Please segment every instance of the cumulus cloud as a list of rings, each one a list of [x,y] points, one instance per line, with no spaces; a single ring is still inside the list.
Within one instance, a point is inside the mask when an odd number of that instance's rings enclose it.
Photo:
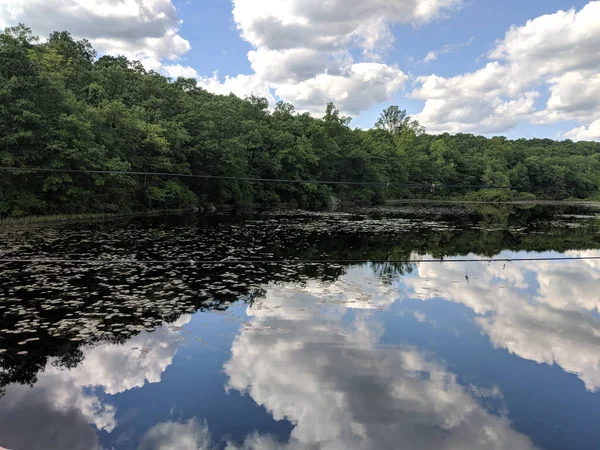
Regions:
[[[579,11],[572,9],[568,11],[559,11],[553,14],[544,15],[529,21],[523,26],[512,26],[503,38],[489,54],[489,58],[505,61],[520,69],[522,75],[532,79],[538,79],[542,76],[576,70],[597,69],[600,61],[598,50],[600,43],[600,24],[596,19],[600,13],[600,1],[591,1]]]
[[[339,282],[330,285],[286,286],[269,286],[259,304],[249,308],[250,325],[241,330],[232,347],[232,357],[223,367],[229,379],[228,388],[246,393],[271,413],[276,420],[289,420],[295,426],[288,441],[282,443],[270,436],[255,434],[247,437],[241,446],[229,443],[228,449],[306,449],[315,448],[338,449],[421,448],[457,449],[462,448],[529,449],[534,447],[528,438],[512,429],[506,417],[489,412],[481,406],[480,397],[500,399],[501,395],[497,388],[472,389],[460,385],[455,374],[412,347],[382,347],[378,345],[384,329],[369,313],[368,307],[385,307],[394,301],[390,287],[384,285],[366,268],[355,268]],[[355,311],[355,319],[344,320],[348,304],[367,309]]]
[[[332,75],[341,74],[342,68],[350,66],[353,62],[351,55],[346,52],[328,54],[314,49],[304,48],[296,48],[280,50],[271,50],[263,48],[248,52],[248,58],[256,76],[274,83],[286,83],[290,84],[309,80],[325,72]]]
[[[522,358],[545,364],[557,364],[567,372],[576,374],[590,391],[600,390],[600,323],[594,316],[600,309],[600,299],[597,294],[597,287],[600,282],[600,262],[592,260],[574,260],[559,263],[531,262],[521,262],[517,264],[465,265],[456,263],[437,266],[421,266],[418,270],[419,277],[405,279],[404,283],[411,288],[416,296],[425,300],[439,298],[464,305],[474,311],[477,323],[496,347],[506,349]],[[567,252],[567,256],[592,256],[592,252]],[[469,273],[469,281],[465,281],[465,273]],[[499,256],[510,258],[510,253]]]
[[[427,100],[423,110],[415,118],[427,126],[430,132],[443,132],[458,133],[462,132],[489,133],[498,133],[514,127],[522,120],[527,117],[534,111],[535,99],[540,95],[536,92],[529,92],[524,95],[512,100],[503,100],[499,97],[491,99],[481,96],[460,96],[452,98]]]
[[[392,2],[381,0],[366,2],[358,0],[336,0],[325,2],[317,0],[269,0],[258,3],[251,0],[234,0],[233,16],[243,38],[255,46],[276,49],[296,48],[301,45],[307,48],[333,49],[342,48],[354,42],[360,47],[367,50],[374,50],[377,45],[388,42],[392,39],[389,27],[391,23],[423,23],[428,22],[461,5],[463,0],[430,0],[425,2],[417,0],[400,0]]]
[[[342,74],[335,75],[324,73],[300,83],[279,85],[276,89],[276,94],[297,106],[300,111],[304,110],[320,114],[324,113],[327,102],[332,101],[343,111],[348,114],[357,115],[368,105],[384,102],[403,86],[408,77],[396,67],[378,63],[359,63],[349,66]]]
[[[547,102],[547,106],[545,110],[538,113],[537,117],[541,123],[549,123],[564,120],[576,120],[588,122],[598,115],[598,109],[600,105],[600,73],[594,73],[586,71],[578,71],[574,72],[569,72],[553,78],[548,81],[549,85],[550,96]]]
[[[16,25],[21,21],[31,27],[34,32],[45,36],[54,31],[70,31],[75,37],[88,38],[99,52],[107,54],[120,54],[144,62],[146,66],[153,69],[160,66],[160,61],[165,59],[172,60],[177,59],[191,48],[190,43],[178,34],[181,21],[172,0],[4,0],[0,5],[0,28]]]
[[[222,82],[216,72],[210,77],[202,77],[198,79],[198,86],[203,88],[211,92],[222,95],[234,94],[241,98],[244,98],[253,95],[266,98],[272,105],[275,101],[271,91],[269,85],[254,75],[239,75],[235,77],[226,76]]]
[[[199,78],[199,75],[195,69],[189,66],[184,66],[180,64],[175,64],[173,65],[167,65],[162,67],[162,69],[167,76],[171,78],[176,79],[180,77],[189,78]]]
[[[447,78],[434,75],[418,77],[411,97],[425,100],[425,108],[418,118],[429,130],[437,132],[450,132],[469,131],[491,133],[507,131],[523,119],[536,123],[547,123],[562,120],[577,120],[586,125],[599,118],[597,112],[600,105],[600,85],[597,77],[600,67],[600,24],[595,18],[600,16],[600,1],[591,1],[580,10],[561,11],[536,18],[521,26],[512,26],[488,54],[489,63],[477,71]],[[536,112],[534,99],[539,96],[539,88],[544,86],[550,90],[550,97],[544,109]],[[586,131],[585,127],[570,134],[577,138]]]
[[[564,137],[571,139],[575,141],[585,141],[600,140],[600,118],[589,125],[590,126],[583,126],[575,128],[570,131],[566,133]]]
[[[271,0],[260,2],[248,0],[234,0],[233,17],[241,36],[254,47],[247,55],[255,74],[226,78],[223,82],[213,79],[203,80],[204,88],[218,93],[229,92],[246,95],[254,91],[256,84],[264,84],[274,91],[279,98],[294,103],[298,110],[322,114],[328,101],[333,101],[344,113],[355,115],[375,104],[388,100],[396,92],[402,89],[408,77],[398,67],[380,62],[385,51],[394,41],[390,26],[397,23],[421,24],[440,18],[462,5],[462,0],[431,0],[426,2],[414,0],[400,0],[392,2],[386,0],[362,1]],[[360,60],[355,60],[350,52],[354,48],[362,51]],[[244,83],[250,78],[253,83]]]
[[[515,126],[518,122],[531,116],[535,111],[535,100],[540,94],[535,91],[524,92],[520,80],[512,81],[506,67],[497,62],[492,62],[476,72],[464,74],[450,78],[440,77],[436,75],[417,77],[416,81],[417,87],[409,94],[412,98],[425,100],[425,106],[416,118],[432,132],[448,132],[452,133],[465,132],[492,133],[505,131]]]

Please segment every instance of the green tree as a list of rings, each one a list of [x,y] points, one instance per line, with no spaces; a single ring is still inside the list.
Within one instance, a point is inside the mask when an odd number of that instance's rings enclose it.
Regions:
[[[392,134],[399,134],[405,132],[412,132],[418,135],[424,133],[425,129],[415,120],[408,116],[406,110],[401,110],[397,105],[392,105],[383,111],[380,116],[375,125],[376,128]]]

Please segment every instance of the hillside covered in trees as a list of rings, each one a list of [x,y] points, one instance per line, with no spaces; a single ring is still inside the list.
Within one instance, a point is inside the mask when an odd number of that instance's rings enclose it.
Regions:
[[[113,174],[15,171],[0,170],[0,217],[65,213],[137,211],[147,209],[182,208],[212,204],[236,205],[291,203],[322,206],[334,194],[342,199],[376,203],[387,199],[453,196],[472,199],[505,200],[519,198],[597,198],[600,186],[600,143],[540,139],[511,141],[502,137],[488,138],[465,134],[431,136],[397,107],[388,108],[372,130],[351,129],[350,122],[330,103],[323,119],[296,112],[291,104],[280,103],[271,111],[266,99],[215,95],[197,87],[195,79],[169,79],[123,57],[98,56],[88,41],[75,41],[68,32],[55,32],[43,44],[23,25],[0,33],[0,167],[181,173],[246,178],[375,182],[381,185],[258,183],[252,181]]]

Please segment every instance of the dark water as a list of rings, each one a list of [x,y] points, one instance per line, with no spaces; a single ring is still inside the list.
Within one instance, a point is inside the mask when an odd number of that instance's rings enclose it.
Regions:
[[[600,221],[598,211],[574,207],[502,208],[413,206],[329,213],[285,212],[209,217],[176,217],[0,231],[0,259],[73,259],[76,263],[0,263],[0,446],[15,450],[58,449],[397,449],[599,449],[600,440],[600,260],[481,262],[451,262],[456,259],[521,258],[600,256]],[[397,260],[393,263],[307,263],[318,260]],[[444,258],[445,262],[412,264],[401,260]],[[208,264],[224,259],[262,261]],[[122,263],[130,259],[176,263]],[[97,264],[97,260],[115,260],[121,263]]]

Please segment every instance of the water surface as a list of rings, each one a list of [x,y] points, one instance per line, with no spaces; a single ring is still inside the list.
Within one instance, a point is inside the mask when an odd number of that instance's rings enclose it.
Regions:
[[[520,207],[486,207],[411,206],[334,212],[263,212],[259,214],[161,218],[54,226],[0,231],[0,259],[62,259],[74,262],[0,263],[0,446],[13,449],[378,449],[395,448],[418,449],[596,449],[600,438],[600,260],[576,258],[600,256],[600,221],[598,211],[577,207]],[[521,261],[521,259],[572,257],[564,261]],[[440,259],[444,262],[407,263],[419,259]],[[322,263],[318,260],[353,262]]]

